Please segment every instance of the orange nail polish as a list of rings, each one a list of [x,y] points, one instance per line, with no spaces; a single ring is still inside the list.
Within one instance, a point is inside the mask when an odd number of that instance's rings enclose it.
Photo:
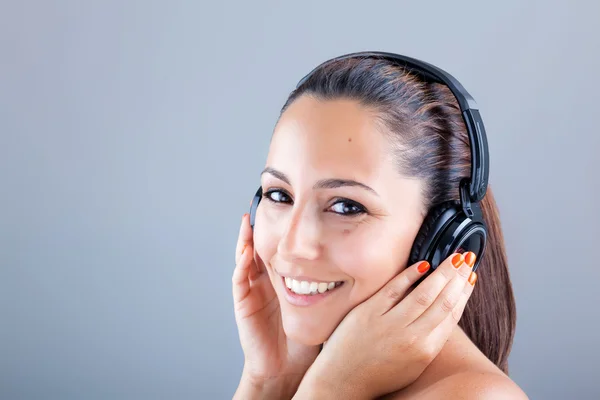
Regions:
[[[465,262],[472,268],[474,265],[476,259],[476,255],[472,252],[468,252],[465,257]]]
[[[471,272],[470,276],[469,276],[468,280],[471,285],[475,285],[475,283],[477,280],[477,274],[475,272]]]
[[[247,248],[247,244],[245,245],[244,246],[242,250],[241,254],[244,254],[245,249]]]
[[[423,273],[427,271],[430,267],[430,265],[427,261],[423,261],[418,265],[417,269],[419,273]]]
[[[458,269],[461,265],[462,264],[464,259],[462,254],[458,253],[452,259],[452,263],[454,267]]]

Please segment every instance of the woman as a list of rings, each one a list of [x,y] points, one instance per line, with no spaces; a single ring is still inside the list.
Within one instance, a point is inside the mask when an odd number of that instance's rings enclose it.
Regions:
[[[528,398],[508,376],[507,360],[515,330],[515,308],[498,213],[490,188],[479,205],[488,231],[485,254],[454,251],[433,270],[426,260],[408,265],[409,256],[426,215],[435,205],[460,198],[459,186],[471,173],[471,154],[467,129],[455,97],[445,85],[428,80],[388,58],[360,53],[323,63],[301,82],[285,103],[275,127],[261,184],[262,200],[256,210],[254,231],[246,214],[242,219],[236,254],[236,268],[232,279],[236,319],[246,361],[235,398],[361,399],[381,397],[388,399],[437,399],[441,398],[516,399]]]

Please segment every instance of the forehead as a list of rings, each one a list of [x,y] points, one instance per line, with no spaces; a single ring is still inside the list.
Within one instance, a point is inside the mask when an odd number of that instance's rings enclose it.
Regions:
[[[325,171],[337,177],[347,177],[370,180],[383,173],[385,169],[393,170],[390,143],[378,128],[375,112],[361,105],[357,101],[345,99],[327,100],[318,100],[309,96],[301,96],[288,107],[281,117],[275,129],[270,147],[267,164],[279,169],[285,169],[284,173],[293,175],[300,166],[306,172]]]

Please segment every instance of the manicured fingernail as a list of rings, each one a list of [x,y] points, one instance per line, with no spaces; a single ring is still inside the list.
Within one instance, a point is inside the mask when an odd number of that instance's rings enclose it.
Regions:
[[[454,267],[458,269],[461,265],[462,264],[464,259],[462,254],[458,253],[452,259],[452,263]]]
[[[242,250],[241,254],[244,254],[245,249],[247,248],[247,244],[245,245],[244,246]]]
[[[476,255],[472,252],[468,252],[465,257],[465,262],[472,268],[474,265],[476,259]]]
[[[417,269],[419,273],[423,273],[427,271],[430,267],[430,265],[427,261],[423,261],[418,265]]]
[[[475,283],[477,280],[477,276],[476,272],[472,271],[470,275],[468,279],[468,280],[471,285],[475,285]]]

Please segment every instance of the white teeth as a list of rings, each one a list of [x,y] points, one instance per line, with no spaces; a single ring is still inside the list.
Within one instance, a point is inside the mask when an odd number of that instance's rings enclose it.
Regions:
[[[324,282],[322,282],[318,284],[318,292],[320,293],[324,293],[328,288],[328,284]]]
[[[300,287],[300,294],[308,294],[310,293],[309,288],[310,286],[309,282],[305,281],[302,281]]]
[[[285,285],[293,292],[298,294],[307,295],[311,294],[323,293],[336,287],[336,282],[320,282],[298,281],[288,277],[285,277]]]
[[[292,279],[292,285],[291,290],[296,293],[300,293],[300,282]]]

